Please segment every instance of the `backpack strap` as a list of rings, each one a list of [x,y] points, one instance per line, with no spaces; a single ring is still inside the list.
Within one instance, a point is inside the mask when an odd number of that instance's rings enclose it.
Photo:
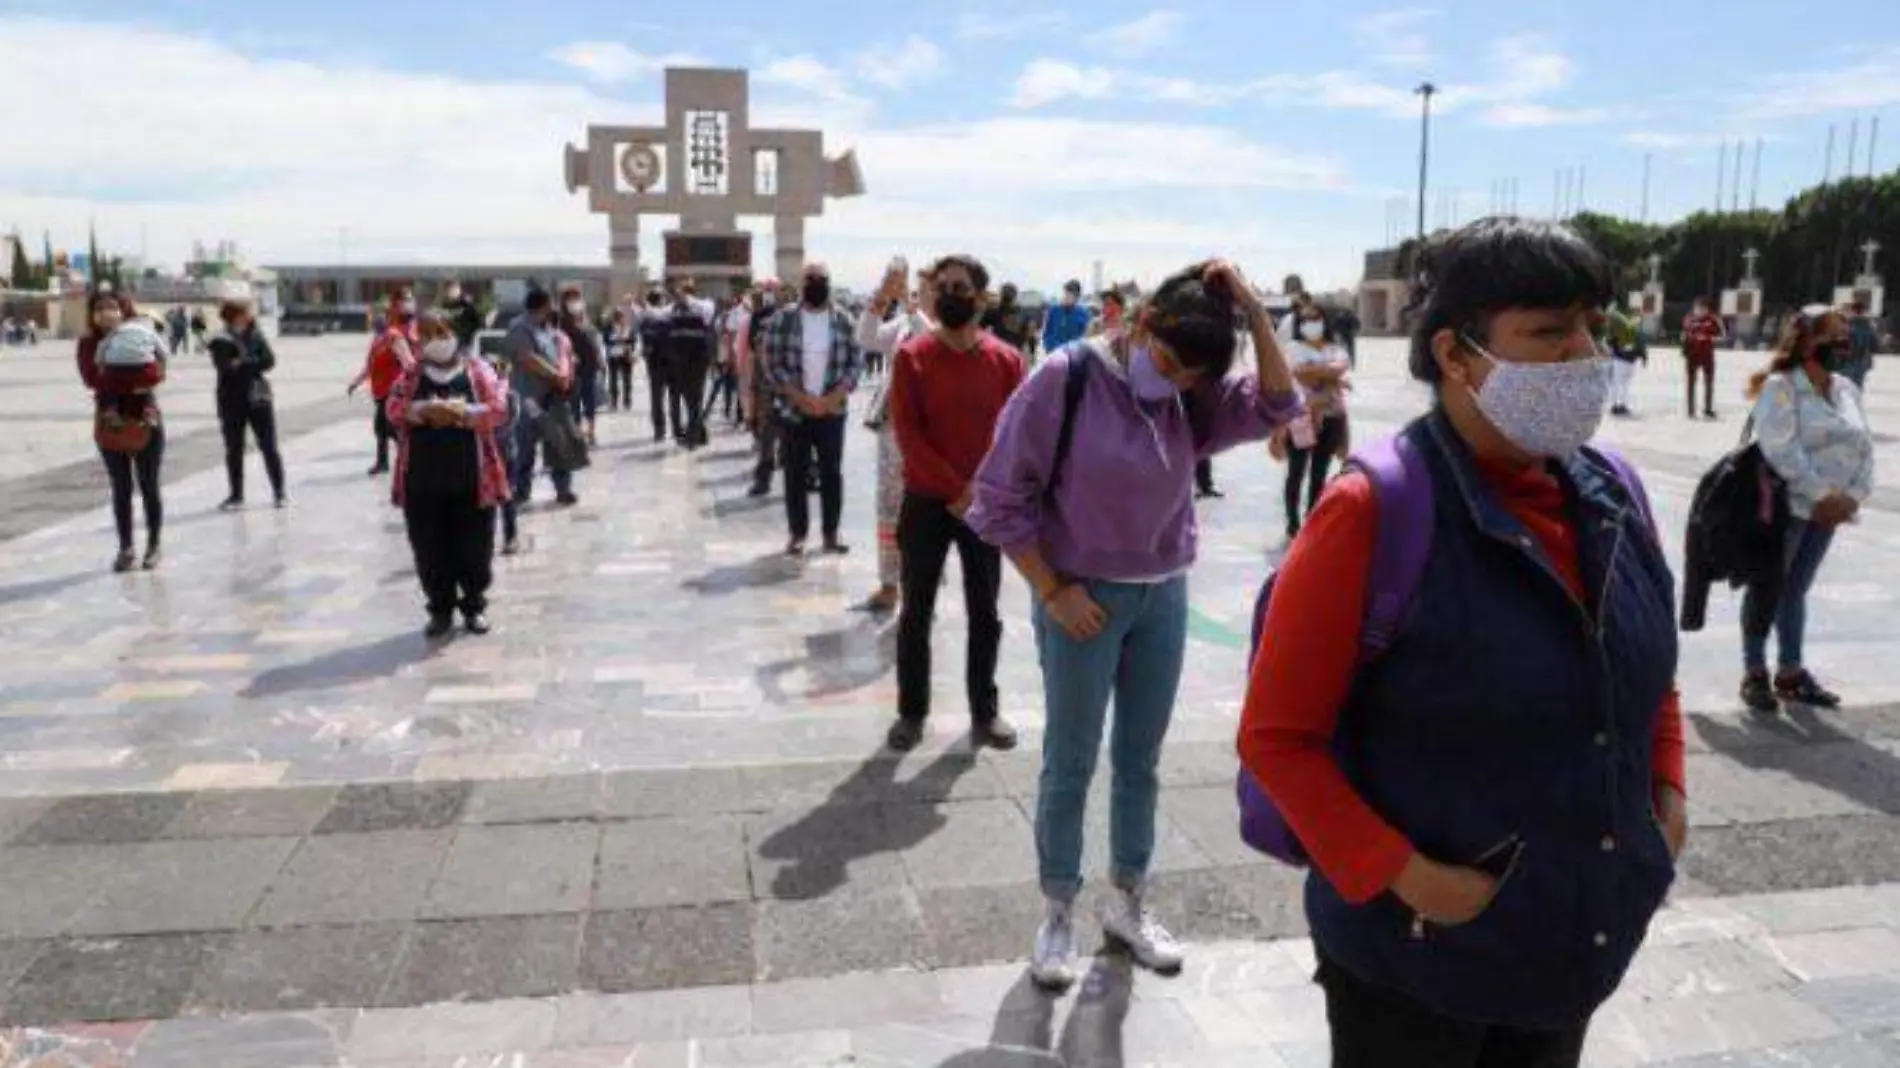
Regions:
[[[1366,474],[1373,490],[1377,514],[1375,539],[1368,585],[1367,602],[1360,638],[1360,663],[1364,665],[1385,655],[1404,627],[1429,556],[1435,514],[1432,475],[1417,447],[1406,433],[1378,440],[1349,460],[1348,467]]]
[[[1076,416],[1086,390],[1093,355],[1083,344],[1068,347],[1065,374],[1063,411],[1049,475],[1045,483],[1043,498],[1045,502],[1053,501],[1072,446]]]
[[[1592,447],[1591,451],[1605,461],[1624,490],[1633,500],[1646,525],[1653,530],[1657,529],[1649,500],[1641,479],[1634,467],[1621,453],[1612,450]]]

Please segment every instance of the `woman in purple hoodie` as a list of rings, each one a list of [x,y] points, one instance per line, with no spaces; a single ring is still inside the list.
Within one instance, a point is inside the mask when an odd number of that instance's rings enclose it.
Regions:
[[[1269,314],[1234,266],[1217,262],[1192,266],[1167,279],[1123,327],[1066,346],[1041,364],[1003,410],[993,446],[977,475],[967,525],[1009,556],[1035,592],[1034,622],[1044,681],[1046,728],[1036,821],[1040,876],[1048,911],[1035,943],[1031,977],[1046,987],[1066,987],[1078,978],[1072,904],[1081,888],[1084,806],[1112,695],[1115,704],[1111,830],[1112,879],[1118,891],[1103,918],[1104,931],[1147,967],[1168,972],[1183,962],[1179,945],[1143,906],[1142,893],[1154,847],[1158,759],[1175,701],[1185,647],[1188,613],[1186,574],[1195,560],[1197,531],[1192,499],[1196,461],[1245,442],[1262,440],[1300,411],[1300,399]],[[1251,336],[1256,365],[1245,375],[1229,378],[1242,320]]]

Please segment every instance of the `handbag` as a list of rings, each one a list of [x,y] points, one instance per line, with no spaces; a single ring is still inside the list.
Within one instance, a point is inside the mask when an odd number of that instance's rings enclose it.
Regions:
[[[587,444],[576,422],[570,406],[563,401],[556,400],[545,408],[537,426],[549,468],[557,471],[570,472],[586,469],[590,463]]]
[[[142,453],[151,443],[154,426],[152,417],[144,415],[128,418],[116,406],[102,407],[96,412],[94,436],[98,447],[107,452],[126,454]]]

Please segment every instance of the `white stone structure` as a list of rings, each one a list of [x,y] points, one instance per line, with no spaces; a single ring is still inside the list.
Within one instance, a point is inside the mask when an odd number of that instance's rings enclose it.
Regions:
[[[677,216],[678,229],[665,232],[664,277],[671,279],[693,278],[706,296],[728,291],[735,280],[751,277],[751,234],[737,225],[740,216],[772,216],[776,248],[775,273],[782,281],[794,281],[805,260],[805,219],[823,214],[825,198],[861,195],[865,186],[853,152],[828,160],[820,131],[753,128],[750,122],[748,75],[744,70],[669,68],[664,72],[666,124],[662,127],[589,126],[586,148],[566,147],[566,180],[570,192],[588,191],[590,211],[608,216],[611,285],[617,298],[633,291],[644,282],[640,261],[639,220],[643,214]]]

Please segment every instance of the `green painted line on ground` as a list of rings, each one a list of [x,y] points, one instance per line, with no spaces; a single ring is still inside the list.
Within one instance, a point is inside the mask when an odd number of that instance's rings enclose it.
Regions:
[[[1206,615],[1190,605],[1188,623],[1188,635],[1193,640],[1232,649],[1245,649],[1247,642],[1246,635]]]

